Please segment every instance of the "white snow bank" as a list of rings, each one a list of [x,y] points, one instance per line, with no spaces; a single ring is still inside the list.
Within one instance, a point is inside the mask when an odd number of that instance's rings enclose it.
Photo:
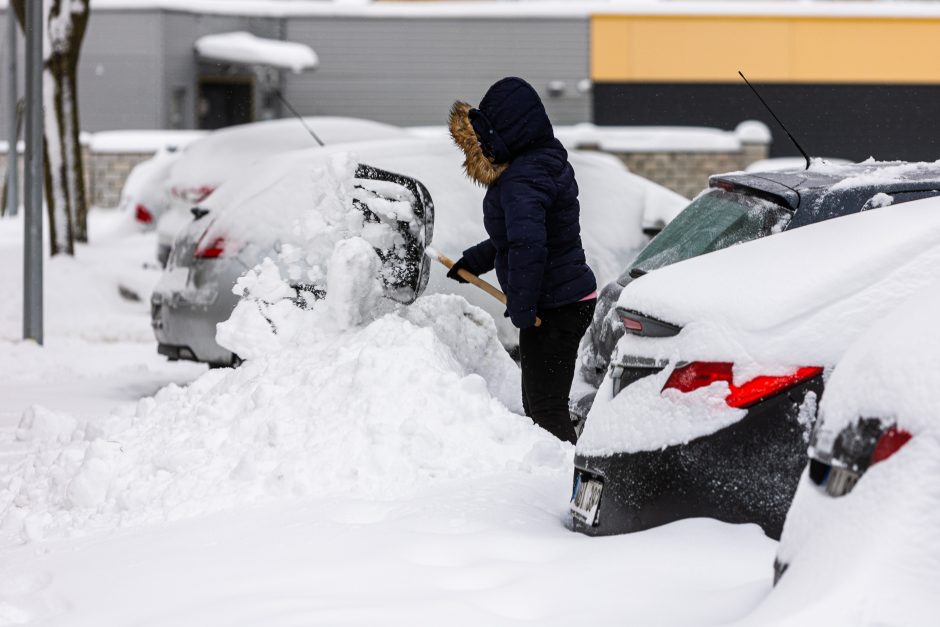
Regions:
[[[441,480],[507,471],[535,472],[561,463],[570,449],[507,407],[518,409],[519,372],[496,339],[495,329],[489,317],[456,296],[433,296],[386,315],[367,325],[344,330],[333,314],[335,310],[322,301],[306,312],[288,304],[272,318],[278,326],[278,351],[249,361],[239,368],[210,371],[185,389],[172,385],[126,409],[69,430],[53,428],[55,437],[38,437],[35,418],[24,420],[21,437],[33,440],[32,455],[13,472],[4,474],[0,495],[4,530],[32,539],[78,534],[86,530],[175,518],[280,496],[333,495],[390,498]],[[264,320],[254,302],[246,299],[226,325],[231,336],[250,337]],[[64,418],[43,423],[64,424]]]
[[[295,73],[316,68],[318,64],[318,58],[313,49],[305,44],[257,37],[249,32],[233,32],[201,36],[195,41],[195,50],[202,57],[214,60],[237,63],[269,65],[274,67],[288,69]]]
[[[142,130],[141,130],[121,130],[117,131],[106,131],[90,134],[88,144],[91,151],[95,153],[153,153],[166,148],[181,149],[206,135],[205,131]]]
[[[940,568],[940,527],[936,524],[940,501],[940,432],[935,428],[917,435],[890,458],[868,469],[850,493],[835,499],[826,494],[804,473],[789,511],[776,557],[790,566],[776,587],[744,624],[766,626],[821,624],[834,627],[862,625],[901,625],[914,627],[934,625],[940,612]],[[875,389],[893,395],[881,381]],[[831,392],[828,386],[823,403]]]

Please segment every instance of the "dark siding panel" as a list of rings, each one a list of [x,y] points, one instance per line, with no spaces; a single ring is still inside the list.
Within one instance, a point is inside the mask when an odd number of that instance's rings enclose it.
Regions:
[[[873,156],[880,160],[935,160],[940,158],[940,85],[833,85],[769,84],[756,86],[763,97],[810,154],[859,160]],[[595,122],[605,125],[698,125],[732,129],[744,119],[757,119],[766,123],[773,134],[770,156],[799,155],[783,131],[744,84],[670,84],[607,83],[594,85]]]

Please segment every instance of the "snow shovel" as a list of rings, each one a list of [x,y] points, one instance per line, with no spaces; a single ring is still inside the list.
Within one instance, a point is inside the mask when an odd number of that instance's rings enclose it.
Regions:
[[[421,295],[427,286],[430,270],[430,263],[425,252],[433,237],[434,215],[433,201],[426,187],[416,179],[359,163],[356,171],[354,185],[356,192],[353,203],[365,216],[367,222],[385,223],[394,228],[401,236],[401,241],[386,249],[375,249],[383,265],[382,278],[386,297],[403,304],[411,304]]]
[[[502,304],[507,305],[507,298],[505,294],[491,284],[468,271],[462,268],[458,271],[458,275],[464,279],[500,301]],[[430,247],[426,247],[427,255],[433,257],[443,265],[449,269],[453,267],[454,263],[449,257]],[[536,317],[535,322],[536,327],[542,326],[540,318]]]

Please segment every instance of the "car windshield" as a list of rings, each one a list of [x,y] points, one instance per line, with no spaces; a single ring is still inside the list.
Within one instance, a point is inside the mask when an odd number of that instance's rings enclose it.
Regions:
[[[737,192],[713,189],[698,197],[690,204],[650,242],[624,274],[617,281],[624,286],[634,277],[676,262],[782,231],[790,220],[792,214],[787,208],[765,199]]]

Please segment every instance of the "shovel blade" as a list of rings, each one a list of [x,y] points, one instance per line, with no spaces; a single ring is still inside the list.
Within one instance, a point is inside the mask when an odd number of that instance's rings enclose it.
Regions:
[[[422,294],[427,285],[430,272],[430,261],[425,251],[431,244],[434,225],[434,208],[433,201],[426,187],[417,179],[360,163],[356,172],[354,204],[365,214],[367,221],[386,223],[398,233],[395,244],[383,249],[375,249],[383,264],[382,278],[386,297],[404,304],[411,304]]]

